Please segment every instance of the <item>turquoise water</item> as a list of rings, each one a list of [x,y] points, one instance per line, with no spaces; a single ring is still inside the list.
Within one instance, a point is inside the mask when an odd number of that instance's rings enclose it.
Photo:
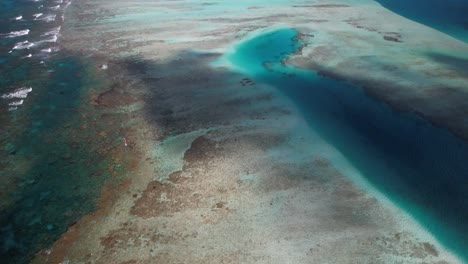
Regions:
[[[292,40],[298,33],[292,29],[281,29],[268,33],[262,34],[239,45],[227,58],[234,66],[257,82],[262,82],[272,85],[296,102],[312,127],[326,140],[340,151],[366,178],[370,183],[412,215],[449,248],[468,260],[468,193],[468,144],[444,130],[433,126],[428,122],[412,114],[396,111],[387,105],[368,96],[359,88],[343,82],[319,76],[315,73],[284,66],[280,62],[286,55],[295,51],[300,45]]]
[[[468,1],[464,0],[384,0],[375,0],[385,7],[405,17],[429,26],[443,32],[463,41],[468,42]]]

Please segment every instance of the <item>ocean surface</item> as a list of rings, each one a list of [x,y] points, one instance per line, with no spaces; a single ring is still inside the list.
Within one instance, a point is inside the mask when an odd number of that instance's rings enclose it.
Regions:
[[[464,0],[413,0],[375,0],[388,9],[409,19],[426,25],[443,32],[465,42],[468,42],[468,1]]]
[[[70,2],[66,0],[2,0],[0,4],[0,144],[1,152],[0,169],[0,263],[27,263],[37,251],[47,248],[74,223],[95,208],[96,200],[99,196],[106,174],[97,175],[102,157],[87,148],[88,132],[79,128],[85,120],[80,109],[83,104],[81,95],[85,90],[85,84],[94,81],[88,79],[88,72],[93,71],[93,67],[85,63],[83,58],[63,51],[57,41],[60,36],[60,29],[65,18],[64,11]]]
[[[446,246],[468,261],[468,193],[468,144],[446,130],[432,126],[429,122],[424,120],[413,114],[396,111],[386,104],[370,97],[360,88],[347,83],[320,76],[316,73],[285,66],[281,62],[287,55],[295,52],[301,43],[293,41],[297,34],[294,29],[285,28],[259,35],[239,45],[225,58],[240,71],[249,75],[254,81],[268,83],[296,102],[312,128],[318,132],[326,141],[334,146],[363,174],[367,181],[414,217]]]

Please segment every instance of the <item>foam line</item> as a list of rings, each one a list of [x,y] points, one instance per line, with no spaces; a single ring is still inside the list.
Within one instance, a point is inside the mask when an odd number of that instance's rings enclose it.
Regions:
[[[3,99],[11,99],[18,98],[22,99],[26,98],[28,94],[32,91],[32,87],[23,87],[21,88],[20,88],[11,93],[5,94],[0,97]]]

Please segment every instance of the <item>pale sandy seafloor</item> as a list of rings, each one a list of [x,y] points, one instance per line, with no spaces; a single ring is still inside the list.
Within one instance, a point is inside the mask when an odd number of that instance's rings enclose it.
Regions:
[[[211,63],[251,31],[278,26],[288,26],[315,36],[314,40],[288,61],[297,66],[316,70],[363,85],[368,92],[402,109],[416,112],[468,139],[467,107],[463,105],[468,74],[464,68],[449,62],[468,53],[468,44],[401,17],[370,1],[234,1],[222,5],[220,1],[145,1],[75,0],[68,11],[60,42],[67,50],[92,57],[109,67],[97,73],[113,82],[112,86],[89,93],[89,102],[102,112],[102,122],[115,115],[122,119],[122,152],[136,162],[132,173],[117,189],[104,188],[99,209],[71,227],[50,250],[39,253],[33,263],[460,263],[457,259],[412,219],[368,185],[342,155],[314,132],[291,102],[273,88],[260,83],[244,86],[244,76]],[[432,98],[438,98],[438,104],[430,103]]]

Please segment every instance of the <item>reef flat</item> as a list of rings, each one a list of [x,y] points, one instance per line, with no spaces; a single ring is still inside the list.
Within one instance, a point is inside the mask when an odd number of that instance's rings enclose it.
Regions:
[[[94,87],[85,94],[88,104],[99,110],[98,124],[108,123],[117,115],[119,131],[113,140],[121,142],[114,150],[129,159],[128,176],[104,187],[98,209],[71,226],[51,249],[38,253],[33,263],[393,263],[459,263],[460,248],[448,243],[418,217],[418,209],[406,208],[382,191],[363,168],[352,156],[367,157],[359,148],[351,154],[338,145],[340,129],[332,137],[326,128],[331,120],[344,118],[343,112],[357,113],[356,108],[378,110],[391,117],[414,113],[428,121],[413,121],[424,131],[432,123],[459,136],[453,140],[467,140],[465,91],[468,77],[465,67],[467,44],[435,30],[404,18],[371,1],[209,1],[83,1],[75,1],[67,10],[67,19],[63,27],[61,43],[66,50],[93,59],[100,68],[95,72],[110,85]],[[332,103],[342,102],[343,109],[330,107],[323,115],[308,115],[324,108],[307,108],[307,103],[320,105],[323,100],[301,102],[300,97],[326,96]],[[303,71],[308,71],[321,91],[293,94]],[[357,101],[348,101],[332,92],[339,92]],[[323,92],[329,84],[330,95]],[[358,95],[348,89],[357,89]]]

